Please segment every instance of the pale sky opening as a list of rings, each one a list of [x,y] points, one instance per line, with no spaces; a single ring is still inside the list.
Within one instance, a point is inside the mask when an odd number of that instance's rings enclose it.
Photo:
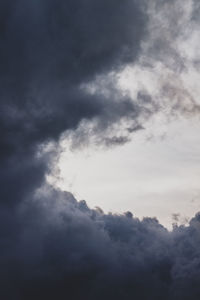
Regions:
[[[61,179],[58,184],[63,189],[72,192],[78,200],[86,199],[90,207],[100,206],[105,212],[121,213],[128,211],[132,211],[134,215],[141,218],[145,216],[157,217],[161,223],[169,228],[174,221],[173,214],[179,214],[179,222],[185,224],[195,213],[199,209],[200,197],[200,190],[199,186],[200,174],[200,146],[199,125],[198,120],[190,120],[180,119],[169,124],[160,124],[159,133],[154,126],[158,127],[158,120],[153,121],[149,130],[137,132],[131,142],[124,145],[105,150],[90,149],[91,147],[75,151],[67,150],[60,158]]]

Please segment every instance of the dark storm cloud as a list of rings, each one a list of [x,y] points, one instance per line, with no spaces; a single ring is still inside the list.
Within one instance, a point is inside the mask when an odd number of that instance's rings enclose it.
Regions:
[[[41,145],[51,142],[57,142],[63,132],[76,129],[82,120],[92,121],[95,117],[99,119],[99,132],[126,116],[135,117],[135,107],[127,97],[122,97],[119,92],[111,93],[107,96],[99,92],[91,94],[82,86],[94,81],[97,77],[118,70],[127,63],[136,59],[140,46],[140,42],[145,33],[146,23],[146,18],[141,4],[134,0],[118,1],[69,1],[57,0],[28,1],[20,0],[14,2],[2,0],[0,4],[0,94],[1,103],[0,116],[0,156],[1,204],[16,203],[29,194],[33,193],[36,187],[42,184],[48,171],[47,155],[38,157],[37,153]],[[53,153],[56,155],[57,147]]]
[[[1,268],[0,272],[1,284],[0,294],[2,299],[80,299],[134,299],[147,300],[166,299],[170,300],[199,299],[200,291],[199,285],[200,271],[199,267],[200,261],[199,247],[200,243],[200,219],[198,215],[191,220],[189,227],[175,226],[173,232],[168,232],[156,219],[144,218],[141,222],[129,212],[123,215],[104,214],[101,209],[93,210],[89,209],[85,201],[77,202],[70,193],[53,190],[49,187],[45,187],[32,200],[20,206],[14,216],[16,224],[12,229],[13,222],[9,221],[10,226],[1,230],[2,237],[0,252]]]
[[[124,215],[104,214],[101,209],[90,210],[85,201],[78,202],[71,194],[54,189],[45,183],[45,176],[50,172],[60,150],[58,140],[64,132],[76,130],[84,122],[95,120],[97,125],[92,134],[99,134],[125,119],[135,119],[135,123],[127,128],[132,132],[143,128],[138,119],[141,113],[141,106],[133,102],[126,95],[122,95],[111,85],[109,89],[91,92],[86,88],[101,77],[118,70],[128,63],[134,61],[139,53],[140,45],[146,33],[146,23],[148,18],[144,11],[143,1],[129,0],[120,1],[116,0],[57,1],[49,0],[19,1],[1,0],[0,6],[0,143],[0,298],[6,300],[43,299],[153,299],[199,299],[199,267],[200,263],[199,248],[199,214],[192,220],[189,227],[181,227],[175,226],[173,232],[169,232],[154,219],[146,218],[142,221],[135,219],[129,211]],[[104,140],[111,144],[125,143],[127,138],[122,135],[113,135]],[[148,104],[151,97],[140,93],[137,99]],[[151,110],[147,106],[144,113],[147,117]]]
[[[28,147],[52,138],[57,139],[63,131],[76,127],[82,119],[91,119],[106,110],[106,106],[110,105],[107,110],[111,108],[112,99],[107,99],[101,95],[90,95],[79,86],[94,80],[97,75],[116,70],[136,58],[140,46],[140,42],[145,32],[145,17],[140,4],[135,0],[117,1],[68,1],[27,1],[19,0],[15,2],[9,1],[1,1],[0,8],[1,29],[0,34],[0,62],[1,68],[0,72],[1,110],[1,157],[20,149],[22,144]],[[120,107],[112,114],[121,114]]]

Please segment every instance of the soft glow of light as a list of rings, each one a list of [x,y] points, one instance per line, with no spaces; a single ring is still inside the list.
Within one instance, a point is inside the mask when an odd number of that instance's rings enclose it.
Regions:
[[[151,132],[155,133],[156,129],[152,127],[145,131],[136,133],[132,141],[126,145],[102,151],[96,149],[86,148],[81,151],[66,151],[62,156],[60,160],[61,175],[63,180],[59,182],[59,186],[63,189],[70,191],[80,200],[84,198],[91,207],[99,206],[106,212],[110,211],[119,213],[124,211],[131,210],[135,216],[141,217],[146,216],[157,216],[161,222],[169,228],[172,222],[172,215],[176,213],[180,214],[183,223],[187,217],[192,217],[199,210],[200,190],[199,186],[200,174],[200,139],[198,122],[186,120],[179,120],[163,126],[160,132],[164,132],[162,136],[157,135],[151,136]]]

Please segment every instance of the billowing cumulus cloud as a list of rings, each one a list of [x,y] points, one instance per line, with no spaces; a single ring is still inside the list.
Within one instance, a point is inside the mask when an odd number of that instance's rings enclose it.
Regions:
[[[104,214],[101,209],[92,210],[88,208],[85,201],[77,202],[70,193],[53,190],[47,186],[36,193],[34,198],[27,203],[22,204],[10,219],[1,211],[1,223],[10,223],[7,228],[1,226],[1,267],[0,276],[2,284],[0,294],[3,299],[64,299],[68,298],[79,299],[175,299],[199,299],[199,266],[200,262],[199,249],[200,241],[199,237],[200,227],[199,215],[192,219],[188,227],[174,225],[174,230],[169,232],[154,219],[146,218],[140,221],[129,212],[123,215]]]
[[[48,170],[47,163],[48,158],[43,156],[38,157],[37,152],[41,150],[41,145],[57,142],[63,132],[76,129],[81,122],[98,118],[105,129],[124,118],[138,117],[139,110],[129,97],[122,96],[116,90],[106,95],[102,90],[92,94],[82,87],[97,77],[120,68],[137,57],[140,46],[140,41],[145,34],[146,22],[144,8],[135,1],[128,0],[123,5],[119,2],[95,1],[90,1],[86,3],[70,1],[43,1],[18,1],[14,3],[10,1],[1,1],[0,62],[1,66],[0,77],[1,102],[0,119],[0,151],[1,169],[0,173],[2,202],[7,205],[12,202],[17,203],[28,193],[32,193],[36,187],[41,185]],[[99,131],[104,129],[99,127]]]
[[[130,133],[144,128],[142,122],[159,109],[152,96],[143,89],[138,92],[134,100],[115,85],[116,73],[122,70],[128,63],[140,63],[142,45],[149,34],[149,7],[145,1],[129,0],[120,1],[116,0],[103,1],[93,0],[82,1],[62,0],[9,1],[1,0],[0,5],[0,164],[0,277],[1,281],[0,294],[2,299],[14,300],[33,299],[181,299],[199,299],[199,214],[191,221],[189,227],[175,226],[173,232],[169,232],[154,219],[146,218],[140,221],[129,212],[123,215],[104,214],[101,209],[91,210],[84,201],[78,202],[71,194],[54,189],[46,183],[46,175],[50,173],[61,150],[59,146],[60,137],[73,135],[78,146],[87,135],[98,136],[97,140],[108,146],[125,143],[129,140],[129,136],[120,131],[121,125]],[[170,90],[173,98],[176,93],[175,88]],[[119,131],[113,131],[117,126]],[[160,9],[157,2],[156,9]]]
[[[129,99],[123,99],[115,93],[112,100],[112,94],[107,97],[102,93],[89,94],[82,86],[93,80],[98,76],[117,70],[127,63],[135,59],[138,54],[141,40],[145,33],[146,22],[142,7],[136,1],[128,0],[123,4],[118,1],[88,1],[84,4],[80,1],[47,1],[18,1],[14,3],[6,1],[1,1],[1,32],[0,39],[1,43],[0,54],[1,69],[0,73],[1,81],[1,155],[7,155],[13,151],[20,151],[23,145],[30,147],[50,139],[57,139],[63,131],[76,127],[82,119],[90,119],[102,115],[108,111],[110,119],[117,119],[117,115],[121,118],[135,108]],[[111,113],[112,101],[114,106],[120,105]],[[126,105],[120,102],[124,100]]]

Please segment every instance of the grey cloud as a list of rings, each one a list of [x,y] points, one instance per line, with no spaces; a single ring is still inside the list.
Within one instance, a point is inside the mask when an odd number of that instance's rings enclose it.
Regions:
[[[3,299],[64,299],[68,298],[79,299],[134,299],[177,299],[199,299],[199,265],[200,261],[199,250],[199,234],[200,226],[198,213],[190,222],[189,226],[176,226],[172,232],[167,231],[156,219],[145,218],[141,221],[128,212],[123,215],[104,214],[101,209],[91,210],[84,201],[78,202],[70,193],[57,191],[45,186],[32,200],[22,205],[13,216],[15,238],[10,234],[4,235],[4,241],[0,251],[1,262],[0,279],[4,284],[0,290],[0,294]]]
[[[1,282],[0,293],[1,298],[6,300],[41,299],[117,299],[199,299],[199,214],[191,221],[189,227],[178,226],[170,233],[154,219],[146,218],[140,221],[129,212],[124,215],[104,214],[101,209],[91,210],[85,201],[79,202],[69,193],[59,191],[46,185],[46,175],[50,172],[60,150],[58,141],[64,132],[69,131],[75,132],[83,124],[93,120],[98,125],[90,132],[102,137],[104,132],[123,121],[134,120],[132,126],[140,125],[141,108],[140,103],[148,105],[152,98],[143,93],[138,96],[139,103],[135,103],[126,95],[122,95],[112,85],[105,91],[91,93],[82,87],[95,82],[100,77],[119,70],[128,63],[137,60],[142,42],[146,35],[147,15],[144,9],[146,4],[142,1],[131,0],[87,1],[20,0],[16,1],[2,0],[0,4],[0,134],[0,275]],[[125,142],[124,135],[111,135],[111,143]],[[144,111],[145,116],[152,112],[148,106]],[[54,145],[53,150],[47,151],[50,143]]]
[[[148,82],[143,82],[143,78],[138,79],[139,84],[144,86],[144,92],[149,95],[152,104],[156,104],[159,111],[163,111],[165,115],[171,116],[172,114],[176,117],[180,115],[186,117],[192,117],[199,114],[199,100],[194,91],[195,85],[198,90],[198,82],[194,81],[192,89],[190,86],[190,80],[194,80],[199,71],[199,52],[197,49],[199,43],[198,38],[199,26],[200,24],[198,18],[194,17],[198,15],[198,1],[191,0],[187,1],[171,0],[173,1],[159,1],[153,0],[148,2],[148,12],[149,20],[146,37],[143,41],[138,64],[141,74],[146,72],[150,74],[150,81],[152,76],[156,82],[154,90],[148,89]]]
[[[122,4],[118,1],[88,1],[83,4],[81,1],[25,1],[20,0],[14,3],[10,1],[1,1],[1,25],[0,39],[1,43],[0,52],[0,59],[1,69],[0,74],[1,82],[0,86],[1,94],[1,154],[6,155],[15,150],[23,143],[29,146],[51,139],[57,139],[63,131],[77,127],[81,119],[90,119],[111,108],[112,98],[107,104],[102,95],[89,95],[80,88],[81,84],[94,80],[97,75],[113,70],[117,70],[125,64],[135,59],[140,48],[140,42],[145,32],[145,17],[141,7],[137,1],[127,0]]]
[[[127,97],[122,97],[119,92],[114,96],[107,97],[102,93],[89,94],[82,86],[109,72],[118,70],[137,57],[140,47],[140,42],[144,35],[146,26],[145,14],[141,4],[134,0],[126,0],[123,4],[118,1],[89,1],[83,3],[79,1],[29,1],[19,0],[15,2],[2,0],[0,4],[0,18],[1,22],[0,39],[0,62],[1,66],[0,75],[0,95],[1,99],[0,120],[0,161],[1,165],[0,178],[2,184],[0,190],[3,205],[10,203],[17,203],[23,200],[45,181],[46,173],[50,171],[48,165],[50,161],[48,155],[38,157],[37,153],[42,145],[59,141],[61,135],[66,131],[74,131],[82,121],[91,121],[96,118],[99,120],[99,132],[111,126],[119,120],[128,116],[135,117],[135,107]],[[54,156],[59,149],[54,148]]]
[[[126,136],[114,136],[109,138],[107,138],[109,137],[105,138],[105,142],[106,146],[111,147],[109,146],[123,145],[129,141],[129,138]]]

